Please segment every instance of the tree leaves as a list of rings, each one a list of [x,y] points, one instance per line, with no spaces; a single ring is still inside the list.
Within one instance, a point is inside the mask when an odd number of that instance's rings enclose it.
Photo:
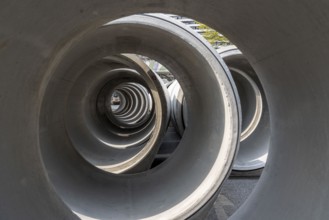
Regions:
[[[211,28],[206,25],[199,22],[195,22],[200,25],[199,26],[198,29],[201,30],[201,33],[200,33],[210,44],[216,48],[216,47],[220,46],[229,45],[231,44],[229,40],[226,37],[219,33],[215,30]]]

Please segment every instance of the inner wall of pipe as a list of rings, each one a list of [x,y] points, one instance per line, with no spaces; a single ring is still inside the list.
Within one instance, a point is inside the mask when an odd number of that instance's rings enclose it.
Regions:
[[[12,198],[6,200],[5,207],[20,208],[20,212],[11,213],[12,208],[2,210],[3,215],[35,219],[35,217],[51,218],[49,214],[63,219],[70,216],[65,207],[54,194],[44,167],[45,159],[39,156],[39,142],[35,131],[38,127],[38,115],[41,107],[37,103],[38,97],[42,97],[45,89],[43,85],[36,88],[32,82],[48,82],[51,70],[44,72],[44,69],[65,42],[74,43],[73,35],[87,31],[86,27],[93,28],[124,15],[151,12],[173,13],[191,17],[214,28],[229,38],[246,56],[256,71],[262,73],[260,77],[268,100],[271,117],[271,145],[267,166],[255,191],[242,208],[231,219],[261,220],[294,219],[328,219],[327,205],[329,201],[327,190],[329,179],[328,174],[328,138],[327,133],[329,121],[327,115],[329,111],[328,71],[329,19],[327,15],[329,8],[327,1],[250,1],[242,3],[238,1],[208,0],[197,0],[188,2],[180,0],[141,0],[133,4],[129,1],[93,1],[81,0],[77,2],[61,2],[48,0],[41,2],[20,2],[20,7],[13,3],[1,2],[4,19],[0,20],[4,43],[0,55],[1,64],[6,67],[8,74],[1,74],[2,91],[4,95],[14,87],[20,92],[15,103],[9,95],[0,97],[8,104],[2,108],[3,118],[2,140],[6,147],[10,143],[13,148],[2,147],[2,166],[4,182],[1,189],[3,194]],[[30,119],[17,117],[17,113],[30,116]],[[51,115],[53,124],[59,123],[55,115]],[[67,44],[64,49],[60,49],[60,54],[67,49]],[[28,183],[28,187],[22,187],[22,183]],[[19,200],[17,196],[10,196],[20,192]],[[55,102],[60,103],[58,94]],[[32,206],[30,197],[35,198]],[[48,161],[46,167],[52,169]],[[9,112],[13,108],[18,112]],[[30,97],[21,96],[29,93]],[[68,171],[70,167],[62,167]],[[17,161],[23,162],[17,166]],[[32,146],[27,149],[26,144]],[[12,156],[18,160],[13,161]],[[38,210],[32,212],[31,208]]]

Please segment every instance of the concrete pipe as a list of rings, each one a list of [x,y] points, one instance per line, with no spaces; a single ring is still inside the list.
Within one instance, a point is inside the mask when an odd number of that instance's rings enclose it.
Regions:
[[[264,168],[267,159],[270,139],[270,120],[267,102],[263,88],[254,70],[243,54],[234,46],[228,46],[217,50],[229,68],[237,88],[240,98],[242,117],[242,126],[239,152],[232,168],[237,171],[249,171]]]
[[[188,113],[184,114],[183,109],[183,108],[187,109],[185,104],[185,108],[183,103],[186,103],[183,92],[177,80],[174,80],[172,84],[168,87],[168,91],[170,95],[171,109],[171,121],[176,130],[182,138],[185,129],[186,127],[187,119],[185,122],[184,118],[186,119]]]
[[[237,171],[249,171],[264,168],[267,158],[270,138],[269,117],[269,113],[266,98],[260,82],[255,72],[247,60],[235,46],[226,46],[228,47],[223,47],[217,51],[223,59],[225,63],[229,68],[232,75],[240,97],[242,117],[242,126],[239,152],[234,162],[233,169]],[[182,89],[176,80],[169,88],[171,100],[171,115],[172,121],[178,133],[182,136],[187,125],[187,106],[184,105],[185,101]]]
[[[0,208],[1,219],[73,219],[78,217],[82,219],[175,219],[200,218],[211,205],[230,170],[238,146],[239,130],[238,102],[231,86],[231,82],[215,51],[209,51],[204,45],[202,40],[191,34],[181,27],[152,16],[137,15],[120,19],[104,25],[111,17],[93,21],[85,32],[73,32],[61,47],[53,49],[50,63],[40,61],[36,55],[36,61],[26,60],[31,66],[42,65],[33,72],[24,65],[29,74],[22,74],[32,80],[16,80],[22,90],[26,89],[31,92],[19,92],[25,97],[16,103],[30,103],[24,108],[16,107],[25,114],[17,113],[16,119],[25,120],[19,125],[28,139],[16,132],[21,143],[19,150],[11,151],[17,156],[24,156],[14,159],[18,165],[13,167],[8,164],[8,171],[1,178],[11,183],[5,191],[6,185],[1,185],[1,198],[9,198],[15,189],[16,194]],[[190,106],[194,107],[190,114],[199,116],[189,121],[194,129],[185,132],[185,137],[172,157],[164,163],[148,171],[129,174],[136,170],[132,167],[127,174],[115,174],[120,167],[104,173],[103,165],[112,162],[119,165],[112,154],[116,147],[102,146],[118,139],[112,138],[103,139],[101,127],[106,125],[108,131],[122,130],[127,126],[132,129],[129,121],[139,114],[127,105],[128,110],[121,115],[112,114],[109,110],[108,99],[117,90],[126,103],[144,99],[143,88],[147,88],[152,97],[155,115],[155,121],[152,133],[143,149],[125,146],[125,150],[138,151],[137,155],[123,161],[127,166],[132,165],[135,159],[153,157],[154,146],[161,142],[157,136],[165,133],[169,111],[161,106],[164,101],[157,89],[158,80],[147,67],[140,65],[132,56],[119,54],[140,54],[160,61],[172,71],[181,73],[177,77],[186,79],[182,85],[186,90],[186,96]],[[136,75],[146,73],[142,80],[137,80]],[[159,46],[163,40],[172,47]],[[201,99],[203,94],[207,96],[213,94],[211,99]],[[13,160],[14,155],[7,153],[6,158]],[[19,176],[23,178],[20,183],[13,180]],[[7,207],[16,207],[15,212]],[[200,78],[201,70],[205,75]],[[205,112],[204,108],[213,110]],[[177,60],[177,55],[183,59]],[[208,131],[212,131],[211,138]]]
[[[39,143],[40,132],[47,132],[46,128],[39,126],[40,107],[50,78],[65,54],[86,33],[108,21],[126,15],[149,12],[173,13],[193,18],[210,26],[224,34],[242,51],[257,73],[262,73],[259,77],[266,94],[271,120],[271,138],[267,164],[258,184],[244,205],[232,216],[231,220],[293,220],[320,220],[329,218],[327,207],[329,203],[328,189],[329,155],[328,141],[329,81],[328,69],[329,43],[329,5],[327,1],[316,0],[280,1],[196,0],[192,1],[174,0],[104,1],[100,0],[44,1],[29,0],[25,1],[0,1],[0,64],[1,68],[0,81],[1,118],[0,177],[0,214],[2,219],[75,219],[62,195],[66,193],[72,204],[78,197],[81,205],[88,201],[93,208],[94,202],[83,197],[94,198],[98,203],[103,202],[99,209],[111,210],[113,219],[137,219],[146,217],[130,213],[143,213],[150,217],[171,201],[181,198],[184,191],[186,197],[200,208],[206,199],[201,201],[195,199],[193,180],[185,177],[193,172],[196,182],[199,174],[210,174],[200,169],[200,163],[208,163],[216,151],[207,151],[222,138],[212,135],[211,118],[216,117],[213,104],[199,98],[207,110],[203,111],[195,106],[191,108],[201,112],[190,127],[200,122],[202,129],[185,139],[176,155],[167,162],[174,172],[164,178],[165,165],[146,177],[142,174],[132,177],[140,181],[140,185],[126,177],[113,178],[103,172],[93,173],[94,169],[87,164],[73,151],[46,157],[50,145]],[[176,160],[188,141],[201,147],[203,154],[195,154],[195,147],[190,154],[197,155],[196,159],[208,152],[209,160],[184,160],[186,171]],[[185,91],[189,88],[196,94],[201,94],[200,86],[207,85],[218,98],[212,86],[216,80],[210,80],[208,72],[193,64],[196,53],[188,52],[189,60],[196,69],[201,71],[206,78],[194,79],[193,88],[186,86]],[[134,37],[115,38],[117,47],[110,47],[113,52],[125,42],[137,50],[154,38],[151,34],[142,42],[135,32]],[[170,50],[183,60],[188,58],[182,54],[182,48],[166,42],[173,39],[162,34],[160,48]],[[85,189],[88,185],[99,190],[93,193],[88,190],[78,195],[77,190]],[[85,212],[96,219],[99,210],[91,210],[87,207]],[[160,184],[149,185],[151,181],[155,176]],[[59,170],[66,171],[66,177],[57,175]],[[100,190],[110,185],[108,193]],[[57,147],[66,149],[69,142]],[[65,180],[71,180],[71,188],[66,184]],[[177,179],[176,184],[172,184],[174,175]],[[172,215],[176,220],[185,218]],[[110,198],[116,198],[109,203],[105,202]],[[59,116],[57,123],[63,125]],[[117,211],[112,211],[112,207],[118,207]],[[97,182],[97,188],[91,182]],[[223,167],[216,166],[217,171]],[[175,214],[180,211],[172,209]],[[148,205],[149,198],[153,203]],[[113,193],[112,188],[118,189]],[[158,196],[165,193],[165,197]]]
[[[122,55],[118,56],[102,58],[81,69],[76,68],[73,72],[77,75],[70,74],[72,87],[67,93],[67,105],[65,114],[65,125],[70,140],[77,151],[89,162],[95,166],[109,172],[117,173],[128,172],[133,169],[135,171],[143,171],[149,168],[153,160],[152,157],[156,152],[162,139],[168,123],[169,99],[165,86],[157,76],[135,55]],[[49,87],[44,107],[45,111],[53,111],[59,114],[63,105],[55,102],[58,89],[63,90],[63,81],[57,80],[52,82],[52,87]],[[114,92],[120,93],[122,102],[115,111],[112,110],[111,99]],[[156,116],[155,111],[155,105],[162,109],[163,117]],[[159,123],[161,132],[155,131],[154,133],[155,123]],[[151,135],[158,140],[154,143],[150,138]],[[154,83],[147,79],[153,77]],[[153,98],[152,94],[156,93],[157,97]],[[155,118],[160,118],[160,121]]]

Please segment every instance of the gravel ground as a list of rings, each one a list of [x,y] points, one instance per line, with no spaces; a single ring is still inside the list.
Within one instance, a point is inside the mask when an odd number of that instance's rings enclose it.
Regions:
[[[242,204],[247,198],[250,193],[251,193],[259,178],[257,177],[230,177],[223,185],[221,193],[215,203],[208,216],[205,220],[225,220],[229,218]]]

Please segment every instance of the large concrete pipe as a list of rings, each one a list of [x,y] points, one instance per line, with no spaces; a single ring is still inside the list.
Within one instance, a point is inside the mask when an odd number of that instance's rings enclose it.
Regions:
[[[6,207],[1,206],[0,216],[5,219],[72,219],[78,217],[85,219],[175,219],[198,218],[204,214],[218,194],[220,186],[229,173],[238,144],[239,128],[238,103],[229,78],[216,51],[210,51],[204,45],[203,40],[188,32],[184,28],[151,16],[138,15],[114,21],[104,26],[105,19],[90,25],[94,28],[68,39],[53,55],[49,63],[27,60],[30,65],[47,65],[31,73],[24,64],[29,74],[22,74],[32,80],[18,80],[21,89],[31,89],[36,93],[20,92],[26,96],[16,103],[29,103],[26,108],[15,108],[25,112],[14,119],[21,120],[25,114],[24,123],[18,123],[28,139],[24,139],[16,130],[21,142],[19,149],[12,151],[18,158],[8,152],[5,157],[15,160],[18,166],[7,166],[8,170],[1,179],[11,182],[10,187],[1,192],[1,198],[9,198],[17,184],[16,195],[11,202],[6,202]],[[189,112],[194,119],[189,120],[194,129],[187,130],[178,148],[169,160],[153,169],[133,174],[114,174],[100,169],[117,158],[111,155],[115,146],[113,137],[106,139],[101,134],[99,124],[94,123],[93,118],[108,117],[105,121],[109,131],[118,125],[127,126],[128,121],[113,114],[108,115],[106,97],[111,96],[113,90],[132,96],[138,92],[139,84],[149,88],[154,103],[155,125],[147,143],[148,149],[144,145],[132,159],[145,154],[153,156],[150,152],[159,141],[156,134],[165,134],[165,120],[168,116],[165,108],[161,108],[162,99],[155,84],[159,82],[157,78],[129,57],[129,62],[119,62],[113,65],[113,56],[122,58],[123,53],[144,55],[157,60],[166,65],[173,73],[180,72],[178,78],[185,79],[182,85],[186,90],[186,98],[193,110]],[[142,82],[135,77],[139,74],[146,73]],[[98,145],[104,142],[113,148],[109,154],[109,148]],[[14,181],[15,177],[24,177],[21,183]],[[20,212],[13,212],[7,206],[16,207]],[[125,150],[135,150],[137,147],[125,147]],[[202,99],[203,95],[209,96],[213,94],[210,99]],[[158,46],[164,42],[172,47]],[[32,208],[29,204],[38,209],[31,212]],[[204,108],[213,110],[204,112]],[[200,78],[200,71],[205,74]],[[31,204],[31,196],[35,198]],[[7,185],[1,185],[3,190]],[[183,59],[177,60],[177,56]]]
[[[179,14],[193,18],[214,28],[229,38],[242,52],[250,62],[256,72],[262,73],[259,77],[263,85],[268,102],[271,119],[271,143],[267,163],[256,189],[245,203],[230,219],[239,220],[276,220],[309,219],[320,220],[329,218],[327,207],[329,203],[328,183],[329,161],[328,135],[329,89],[328,59],[329,53],[329,2],[320,0],[264,1],[257,0],[253,1],[196,0],[192,1],[174,0],[149,0],[129,1],[100,0],[44,1],[29,0],[25,1],[5,0],[0,2],[1,27],[0,32],[0,97],[1,103],[0,114],[1,120],[0,177],[0,214],[2,219],[75,219],[70,210],[60,198],[61,194],[52,187],[53,172],[45,172],[60,169],[55,166],[51,166],[44,156],[47,145],[39,144],[39,116],[41,104],[48,82],[61,59],[81,36],[108,21],[126,15],[149,12],[158,12]],[[152,197],[138,192],[138,187],[144,194],[151,177],[146,178],[146,187],[141,187],[120,177],[110,184],[130,190],[104,193],[92,193],[87,191],[79,198],[84,201],[83,195],[88,195],[101,202],[110,197],[117,198],[110,203],[102,203],[101,207],[108,206],[112,207],[119,203],[126,204],[118,209],[124,216],[136,212],[142,207],[135,202],[135,198],[144,198],[145,203],[155,197],[158,201],[144,209],[149,215],[156,212],[169,199],[175,199],[174,190],[181,196],[183,191],[192,202],[202,205],[204,200],[200,201],[194,199],[192,178],[184,179],[185,175],[179,176],[182,166],[178,166],[176,158],[171,158],[168,162],[174,172],[166,178],[162,176],[165,166],[157,171],[157,178],[162,180],[160,185],[152,185]],[[197,137],[189,136],[184,142],[199,143],[202,149],[211,156],[215,153],[203,149],[220,140],[209,133],[210,118],[219,116],[213,110],[213,102],[204,101],[206,111],[200,111],[200,117],[194,123],[200,122],[202,126]],[[82,188],[92,182],[101,179],[105,181],[113,178],[101,172],[94,174],[94,169],[83,163],[79,169],[86,171],[83,180],[73,167],[61,162],[68,158],[64,152],[61,157],[53,158],[53,162],[62,165],[61,170],[67,170],[66,178],[72,180],[76,179],[71,188]],[[200,78],[192,90],[196,94],[201,94],[200,85],[214,85],[214,80],[209,80],[208,72],[200,69],[198,65],[192,65],[204,74],[206,79]],[[125,42],[138,50],[146,41],[139,41],[136,32],[134,38],[115,38],[116,45],[120,46]],[[162,34],[163,50],[170,50],[177,52],[177,56],[186,61],[187,57],[181,56],[182,48],[167,42],[170,38]],[[188,174],[194,173],[197,177],[200,172],[195,166],[202,162],[195,160],[191,167],[186,168]],[[82,160],[72,152],[70,159],[73,165]],[[71,191],[63,186],[63,192],[73,199],[76,191]],[[103,188],[108,185],[100,180],[96,188]],[[166,192],[166,198],[158,197],[157,191]],[[192,63],[196,54],[190,52],[188,58]],[[142,185],[144,174],[135,176]],[[169,184],[175,175],[178,180],[176,185]],[[129,215],[126,219],[147,217]],[[57,179],[57,190],[64,182]],[[151,42],[154,36],[150,34],[147,42]],[[207,132],[207,141],[203,136]],[[116,212],[111,216],[118,217]],[[43,152],[41,157],[40,146]]]
[[[269,115],[266,98],[260,82],[255,72],[247,60],[235,46],[227,46],[217,50],[230,70],[237,88],[240,99],[242,116],[242,126],[239,152],[234,162],[233,169],[237,171],[249,171],[264,168],[267,158],[270,138]],[[171,116],[173,124],[180,135],[182,136],[187,125],[187,108],[183,92],[178,82],[174,81],[169,88],[171,104]],[[170,22],[171,18],[168,18],[168,22]]]

